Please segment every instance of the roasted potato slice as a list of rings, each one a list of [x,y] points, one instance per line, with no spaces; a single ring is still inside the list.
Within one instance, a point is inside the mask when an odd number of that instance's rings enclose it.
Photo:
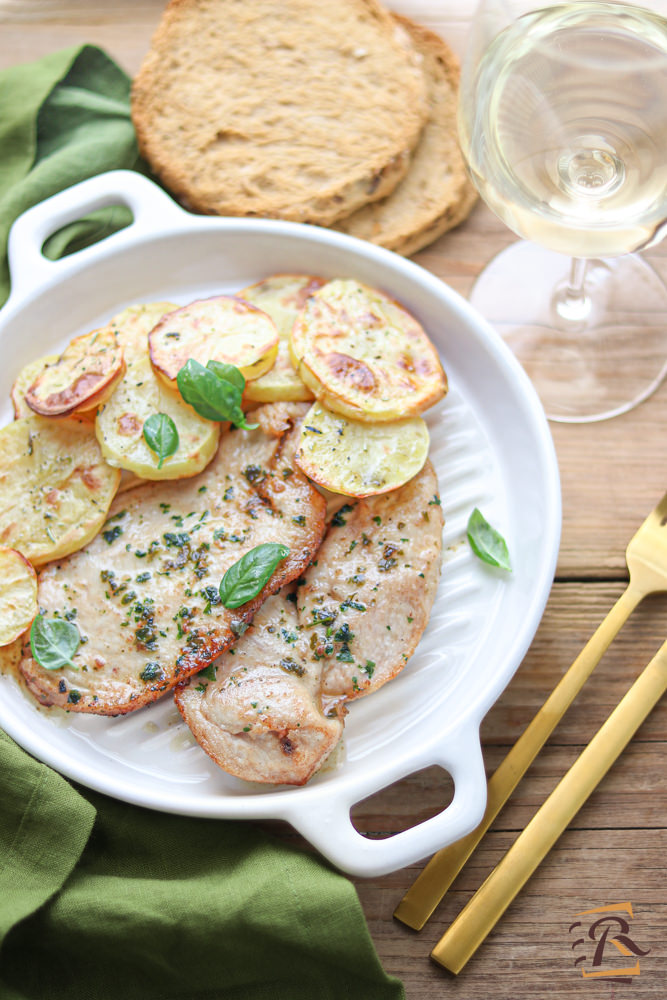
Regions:
[[[0,646],[0,675],[14,676],[20,682],[21,675],[18,668],[21,661],[24,640],[20,637],[11,643],[5,646]]]
[[[248,381],[257,378],[271,368],[276,358],[279,336],[275,323],[265,312],[236,296],[223,295],[196,301],[163,317],[149,334],[149,350],[152,363],[157,373],[174,388],[178,372],[190,358],[205,365],[210,359],[237,366]]]
[[[42,372],[26,390],[25,401],[34,412],[44,416],[65,416],[74,412],[94,409],[107,398],[125,371],[125,363],[122,349],[111,331],[106,327],[73,339],[55,363],[47,365]]]
[[[309,296],[325,284],[325,279],[311,275],[293,274],[276,274],[240,291],[239,296],[267,313],[275,322],[279,335],[278,351],[274,365],[267,373],[248,383],[245,393],[246,400],[259,402],[308,401],[314,399],[313,394],[305,385],[297,373],[289,355],[289,336],[295,320]]]
[[[372,422],[396,420],[401,417],[418,415],[443,397],[447,389],[447,380],[436,351],[419,322],[407,310],[382,292],[352,280],[337,279],[329,282],[307,299],[290,335],[290,353],[302,379],[325,407],[354,419]]]
[[[25,399],[26,392],[47,367],[57,361],[59,356],[55,354],[50,354],[34,360],[25,365],[14,380],[10,393],[13,406],[15,419],[33,415],[34,411],[29,407]]]
[[[37,576],[31,563],[19,552],[12,548],[0,547],[0,647],[5,647],[11,644],[29,628],[38,611],[37,590]]]
[[[186,478],[201,472],[213,457],[219,443],[220,425],[204,419],[185,403],[179,394],[167,388],[155,374],[147,352],[142,356],[138,354],[128,365],[127,372],[108,401],[98,412],[94,428],[104,457],[110,465],[127,470],[144,479],[154,480]],[[179,446],[174,454],[165,459],[162,469],[158,469],[158,458],[144,440],[143,427],[146,418],[157,413],[164,413],[173,420],[178,432]]]
[[[345,418],[326,409],[319,403],[315,403],[308,412],[301,427],[300,441],[295,460],[298,467],[313,481],[331,492],[359,498],[385,493],[404,485],[420,471],[427,458],[429,446],[428,428],[421,417],[412,417],[392,422],[370,424]]]
[[[148,335],[152,329],[164,315],[180,308],[177,304],[167,301],[159,301],[129,306],[116,315],[109,321],[108,328],[114,335],[122,348],[127,365],[131,363],[138,356],[142,358],[148,353]]]
[[[82,547],[95,535],[104,522],[108,508],[119,485],[120,473],[105,462],[91,425],[73,418],[49,419],[35,415],[17,420],[0,431],[0,544],[19,550],[35,566],[57,559]]]

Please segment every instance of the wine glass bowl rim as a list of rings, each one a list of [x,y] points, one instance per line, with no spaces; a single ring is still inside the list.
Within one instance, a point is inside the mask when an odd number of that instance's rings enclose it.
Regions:
[[[659,22],[667,20],[667,0],[652,0],[651,6],[637,0],[578,0],[574,3],[570,0],[479,0],[475,16],[475,23],[487,15],[495,26],[487,31],[486,44],[479,47],[475,58],[470,61],[469,52],[464,60],[463,71],[464,77],[474,72],[479,58],[494,42],[503,31],[525,15],[534,14],[565,8],[568,15],[574,16],[580,11],[586,9],[594,17],[620,16],[626,28],[634,10],[656,21],[656,30],[664,32],[666,27]],[[535,51],[543,51],[551,61],[559,61],[563,66],[588,67],[611,78],[633,69],[634,57],[612,58],[607,50],[602,56],[596,55],[594,50],[579,49],[576,53],[568,48],[555,47],[551,31],[533,41]],[[643,37],[642,61],[644,72],[667,68],[667,55],[664,48],[656,43],[652,57],[648,53],[646,37]]]

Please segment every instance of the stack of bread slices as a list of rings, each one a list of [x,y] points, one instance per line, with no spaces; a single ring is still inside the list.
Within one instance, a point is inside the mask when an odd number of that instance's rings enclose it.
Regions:
[[[457,60],[445,42],[430,31],[385,9],[377,0],[337,0],[336,4],[301,0],[170,0],[132,88],[132,114],[142,155],[163,185],[191,211],[209,214],[277,218],[328,226],[406,254],[414,253],[466,218],[475,200],[456,139]]]

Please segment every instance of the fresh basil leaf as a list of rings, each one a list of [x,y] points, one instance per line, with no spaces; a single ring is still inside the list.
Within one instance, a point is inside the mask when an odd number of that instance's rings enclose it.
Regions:
[[[221,581],[219,589],[222,604],[229,609],[237,608],[253,598],[259,593],[268,581],[279,563],[289,555],[289,548],[282,544],[270,542],[258,545],[244,555],[226,571]]]
[[[214,370],[201,364],[194,359],[189,359],[177,374],[177,385],[180,393],[185,402],[192,406],[198,414],[206,419],[219,422],[230,421],[238,427],[249,429],[259,426],[247,424],[241,406],[242,392],[237,385],[217,376]]]
[[[246,380],[241,371],[236,366],[211,359],[207,363],[206,367],[214,373],[221,380],[228,382],[234,386],[242,393],[245,390]]]
[[[148,447],[158,455],[159,460],[157,468],[161,469],[165,459],[175,453],[179,445],[179,435],[175,424],[171,417],[163,413],[156,413],[147,418],[143,426],[143,435]]]
[[[467,526],[467,536],[472,549],[476,556],[486,563],[511,571],[511,565],[506,541],[500,533],[488,523],[478,508],[475,508],[469,518]]]
[[[40,613],[33,621],[30,632],[30,644],[33,657],[44,669],[51,670],[59,669],[66,665],[74,666],[72,659],[81,641],[79,630],[73,622],[57,618],[49,619]]]
[[[177,374],[177,385],[182,398],[195,409],[200,416],[213,421],[231,420],[239,403],[240,397],[237,389],[230,384],[218,379],[214,372],[190,358]]]

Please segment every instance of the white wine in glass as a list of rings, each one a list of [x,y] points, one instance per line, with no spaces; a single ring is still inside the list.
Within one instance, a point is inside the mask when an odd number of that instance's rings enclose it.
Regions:
[[[499,328],[533,380],[550,418],[574,422],[601,419],[626,411],[651,394],[667,374],[667,289],[657,274],[637,253],[660,241],[667,229],[667,0],[658,0],[650,9],[638,4],[591,0],[541,4],[517,0],[482,0],[475,18],[464,63],[459,106],[459,135],[472,179],[489,207],[514,231],[530,243],[515,244],[499,255],[479,278],[471,297],[474,304]]]

